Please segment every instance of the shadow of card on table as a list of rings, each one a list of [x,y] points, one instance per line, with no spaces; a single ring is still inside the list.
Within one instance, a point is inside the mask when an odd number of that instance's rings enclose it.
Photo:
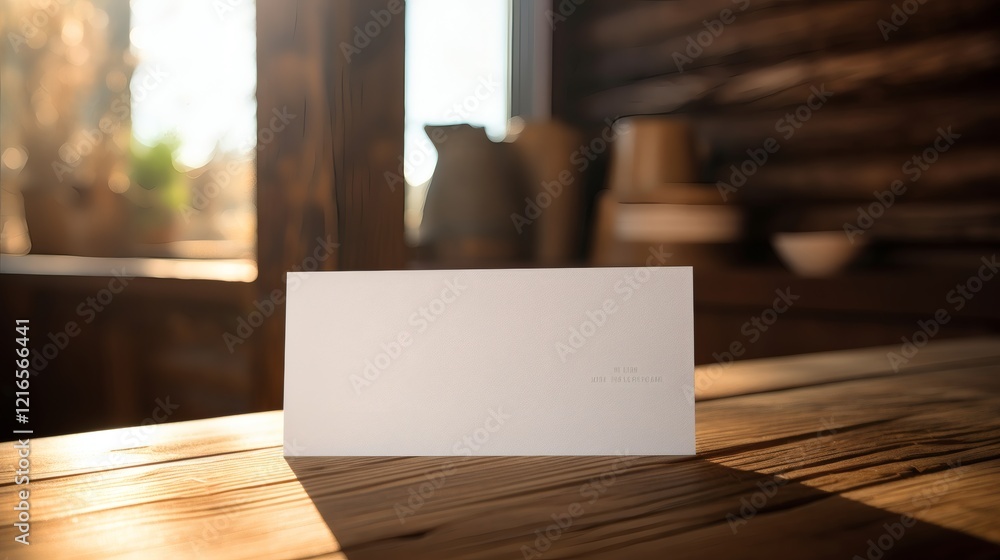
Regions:
[[[726,467],[695,457],[287,457],[288,464],[340,544],[342,553],[352,560],[391,558],[554,558],[566,557],[661,558],[666,551],[673,558],[885,558],[1000,557],[1000,547],[991,542],[770,475]]]

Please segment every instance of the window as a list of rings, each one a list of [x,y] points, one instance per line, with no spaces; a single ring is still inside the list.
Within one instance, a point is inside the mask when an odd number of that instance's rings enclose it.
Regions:
[[[124,257],[252,258],[255,250],[254,157],[256,146],[256,68],[255,5],[253,1],[155,0],[65,0],[46,2],[16,0],[2,4],[4,42],[0,148],[0,175],[3,181],[0,247],[4,252]]]
[[[411,0],[406,3],[405,127],[403,169],[407,187],[405,222],[408,235],[412,241],[419,226],[427,185],[437,160],[436,150],[424,130],[425,125],[468,123],[483,127],[493,140],[504,138],[509,116],[509,60],[510,0]]]

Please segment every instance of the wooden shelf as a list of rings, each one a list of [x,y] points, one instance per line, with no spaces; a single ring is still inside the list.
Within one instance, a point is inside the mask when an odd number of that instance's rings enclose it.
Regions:
[[[162,278],[192,280],[206,280],[249,283],[257,279],[257,265],[255,261],[246,259],[213,259],[209,260],[152,258],[112,258],[59,255],[1,255],[0,260],[0,273],[8,274],[58,276],[108,277],[125,272],[131,277],[144,278]]]
[[[825,311],[842,314],[857,313],[925,317],[941,307],[952,309],[952,304],[946,301],[947,294],[960,283],[964,283],[978,268],[928,270],[915,274],[911,271],[855,271],[828,278],[804,278],[777,267],[739,268],[716,270],[694,268],[695,305],[732,307],[763,308],[769,306],[775,296],[774,290],[789,287],[802,298],[794,304],[797,310]],[[962,310],[962,316],[1000,319],[1000,296],[994,289],[982,289]]]

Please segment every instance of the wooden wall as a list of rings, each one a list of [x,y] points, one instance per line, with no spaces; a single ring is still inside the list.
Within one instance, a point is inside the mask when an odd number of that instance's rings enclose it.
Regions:
[[[257,148],[258,276],[254,282],[191,278],[159,263],[151,263],[146,274],[113,258],[104,271],[87,277],[65,266],[56,277],[30,271],[0,274],[0,320],[13,331],[14,319],[31,319],[32,352],[54,354],[32,377],[32,425],[36,437],[142,424],[161,400],[180,407],[168,417],[169,422],[279,408],[282,403],[285,273],[294,270],[398,269],[404,267],[403,189],[390,187],[384,173],[397,171],[403,148],[403,41],[405,17],[400,0],[257,0],[258,48],[258,144]],[[114,268],[125,268],[137,277],[91,322],[80,317],[79,306],[107,287]],[[9,334],[0,343],[5,355],[14,355],[14,337]],[[1,394],[13,403],[14,384],[8,384]],[[64,333],[70,324],[81,329],[71,340]],[[368,37],[359,36],[356,28],[369,29]],[[68,340],[56,353],[55,340]],[[277,111],[286,121],[274,121]]]
[[[590,0],[555,26],[557,65],[553,112],[574,123],[599,123],[607,117],[641,114],[677,114],[691,118],[713,151],[705,180],[727,179],[730,164],[740,162],[767,137],[774,136],[782,145],[771,161],[749,180],[745,194],[750,197],[865,200],[900,176],[901,163],[933,142],[939,127],[950,127],[962,136],[959,145],[910,190],[911,199],[980,196],[996,198],[995,184],[1000,174],[996,132],[1000,119],[1000,4],[986,0],[926,1],[855,0],[810,2],[794,0],[684,0],[664,2]],[[834,95],[786,140],[775,128],[777,122],[809,99],[812,88],[823,87]],[[729,24],[715,25],[717,37],[706,29],[705,21],[718,23],[727,9]]]
[[[989,0],[840,0],[678,0],[674,1],[592,0],[585,2],[554,2],[553,114],[595,132],[613,118],[631,115],[667,114],[692,121],[702,146],[702,180],[711,192],[770,137],[780,146],[726,204],[739,204],[750,220],[739,254],[744,258],[730,271],[695,270],[697,362],[714,362],[713,354],[741,338],[740,325],[763,308],[774,289],[789,286],[807,296],[761,342],[748,348],[747,358],[899,342],[944,303],[947,290],[976,272],[980,257],[998,253],[1000,224],[1000,48],[1000,4]],[[825,216],[824,229],[838,229],[898,179],[908,186],[884,220],[905,221],[903,240],[880,241],[867,247],[855,267],[837,279],[800,279],[784,269],[770,246],[769,235],[783,227],[821,229],[812,220]],[[999,285],[990,285],[939,336],[959,336],[1000,330]],[[903,167],[949,128],[961,137],[914,181]],[[822,104],[814,97],[816,89],[833,93]]]
[[[253,375],[255,338],[229,349],[223,336],[234,331],[229,322],[240,315],[253,296],[253,284],[242,282],[144,277],[132,266],[118,269],[135,276],[122,284],[110,284],[113,273],[103,276],[0,274],[0,318],[12,334],[15,319],[29,319],[31,424],[35,437],[139,425],[149,418],[160,401],[178,406],[170,412],[168,421],[188,420],[260,410]],[[12,356],[16,347],[13,335],[0,340],[0,350]],[[12,382],[2,393],[12,403],[15,388]]]

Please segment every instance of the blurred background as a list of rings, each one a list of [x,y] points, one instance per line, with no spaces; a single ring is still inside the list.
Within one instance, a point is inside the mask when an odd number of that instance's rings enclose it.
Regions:
[[[344,0],[12,0],[0,4],[0,274],[4,352],[13,353],[15,319],[31,320],[33,419],[36,436],[140,424],[166,399],[177,406],[171,421],[281,408],[286,271],[561,266],[695,266],[696,360],[700,364],[990,333],[1000,332],[1000,295],[992,280],[1000,238],[998,130],[1000,123],[1000,6],[993,2],[690,0],[662,2],[594,0]],[[931,332],[924,326],[943,308],[951,319]]]

